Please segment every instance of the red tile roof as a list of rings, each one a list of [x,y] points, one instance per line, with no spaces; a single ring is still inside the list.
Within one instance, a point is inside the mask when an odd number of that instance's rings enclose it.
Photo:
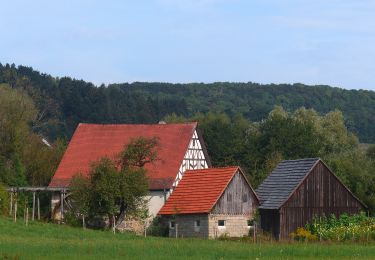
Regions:
[[[220,197],[235,174],[240,168],[237,166],[233,167],[213,168],[197,170],[187,170],[176,188],[166,203],[161,209],[158,214],[163,215],[185,214],[202,213],[209,213]]]
[[[151,164],[144,166],[148,171],[150,182],[150,189],[156,189],[171,188],[183,159],[193,134],[198,124],[194,122],[193,123],[175,124],[155,124],[151,125],[129,124],[120,124],[116,125],[112,124],[107,125],[97,124],[79,124],[55,173],[49,187],[65,187],[69,186],[71,178],[79,172],[84,174],[88,173],[91,163],[105,156],[113,158],[117,155],[132,138],[141,137],[158,137],[160,143],[158,153],[158,160]]]

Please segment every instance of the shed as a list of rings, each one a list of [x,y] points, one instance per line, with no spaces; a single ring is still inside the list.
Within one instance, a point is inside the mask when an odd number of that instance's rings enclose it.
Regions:
[[[190,170],[186,171],[184,177],[173,193],[159,212],[163,220],[162,222],[169,225],[169,235],[173,237],[197,237],[214,238],[222,235],[226,235],[235,237],[239,237],[249,234],[249,228],[248,222],[253,218],[255,211],[259,204],[259,201],[255,193],[240,167],[233,167],[213,168],[197,170]]]
[[[256,192],[260,199],[260,204],[259,211],[261,219],[261,228],[272,233],[276,238],[285,239],[299,227],[303,227],[308,223],[312,221],[314,217],[323,216],[328,216],[332,214],[338,216],[344,213],[351,214],[358,213],[366,207],[338,178],[320,158],[308,158],[307,159],[291,160],[282,161],[257,189]]]

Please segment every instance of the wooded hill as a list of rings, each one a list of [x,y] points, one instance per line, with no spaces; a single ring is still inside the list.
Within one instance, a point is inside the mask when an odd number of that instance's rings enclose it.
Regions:
[[[79,122],[104,123],[154,123],[173,113],[186,117],[192,117],[198,112],[205,112],[225,113],[231,117],[240,114],[252,121],[258,121],[264,119],[273,108],[278,105],[291,112],[300,107],[312,108],[323,114],[336,109],[342,110],[346,125],[350,131],[358,135],[361,142],[370,143],[375,143],[375,92],[362,90],[347,90],[325,86],[308,86],[301,84],[295,84],[263,85],[255,83],[214,83],[210,84],[196,83],[188,84],[146,83],[138,82],[134,83],[114,84],[97,87],[91,83],[66,77],[58,78],[36,71],[29,67],[0,64],[0,83],[5,83],[16,89],[25,89],[34,101],[40,113],[39,121],[44,123],[37,125],[37,131],[52,139],[63,136],[69,138]]]
[[[300,85],[261,85],[250,83],[179,84],[151,83],[139,83],[104,86],[97,87],[90,83],[69,78],[55,78],[27,67],[8,65],[0,66],[0,183],[9,186],[46,186],[54,173],[65,148],[65,142],[59,138],[68,140],[79,122],[107,123],[157,123],[160,119],[170,122],[198,121],[213,165],[217,166],[240,165],[256,188],[282,159],[312,158],[321,157],[355,195],[368,205],[371,211],[375,213],[375,146],[360,147],[357,132],[362,142],[375,142],[375,92],[367,91],[352,91],[324,86],[311,87]],[[50,139],[51,147],[47,146],[41,142],[41,135]]]

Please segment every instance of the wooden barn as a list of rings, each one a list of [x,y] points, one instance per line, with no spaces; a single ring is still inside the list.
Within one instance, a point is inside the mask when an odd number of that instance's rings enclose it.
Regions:
[[[162,217],[164,225],[169,225],[169,236],[174,237],[195,237],[214,238],[222,235],[226,235],[236,237],[241,237],[249,233],[249,222],[253,217],[259,202],[256,194],[247,180],[242,170],[238,167],[226,167],[222,168],[214,168],[198,170],[188,170],[176,189],[162,208],[159,213]]]
[[[303,227],[312,220],[314,216],[327,216],[334,214],[337,216],[344,213],[353,214],[358,213],[367,207],[357,198],[349,190],[327,166],[320,158],[309,158],[309,159],[291,160],[282,161],[275,169],[256,190],[261,205],[259,209],[261,220],[261,228],[272,233],[277,239],[288,239],[290,234],[295,231],[298,227]]]
[[[197,129],[197,122],[192,123],[172,124],[167,124],[163,123],[157,124],[110,124],[106,125],[98,124],[79,124],[56,171],[49,185],[50,189],[54,188],[62,190],[59,192],[55,192],[52,197],[52,212],[55,213],[53,217],[58,219],[62,217],[65,199],[68,194],[70,182],[73,176],[79,173],[87,174],[90,168],[91,163],[98,160],[104,156],[115,159],[118,154],[130,140],[139,137],[151,138],[156,137],[159,139],[158,158],[154,163],[144,166],[147,170],[149,179],[149,214],[154,217],[163,205],[170,194],[182,178],[186,169],[201,169],[210,167],[210,161],[202,137]]]

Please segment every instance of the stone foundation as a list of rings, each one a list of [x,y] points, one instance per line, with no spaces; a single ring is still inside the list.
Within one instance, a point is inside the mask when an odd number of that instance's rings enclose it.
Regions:
[[[210,214],[208,220],[209,218],[209,238],[216,238],[222,236],[236,237],[240,237],[247,236],[249,233],[248,221],[250,217],[245,215],[224,215]],[[218,220],[224,220],[225,226],[221,228],[218,224]]]
[[[162,221],[162,225],[169,227],[169,237],[192,237],[213,238],[217,238],[221,236],[240,237],[247,236],[249,232],[248,221],[250,217],[245,215],[229,215],[207,214],[184,214],[186,215],[167,216],[163,216]],[[226,226],[222,227],[218,226],[218,220],[224,220]],[[198,228],[196,225],[196,221],[199,221],[200,225]],[[174,222],[174,227],[171,227],[171,222]]]

